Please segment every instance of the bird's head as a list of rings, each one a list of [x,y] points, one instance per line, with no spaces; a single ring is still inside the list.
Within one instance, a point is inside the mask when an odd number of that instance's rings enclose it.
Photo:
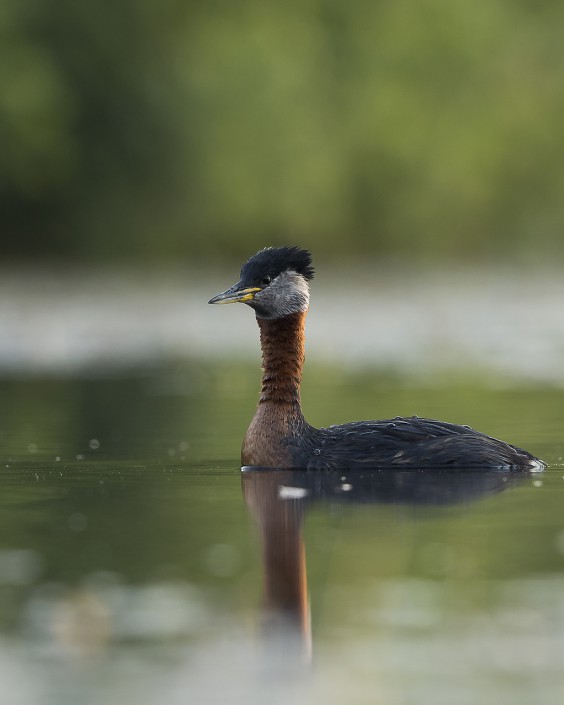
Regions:
[[[213,297],[209,302],[210,304],[245,303],[254,309],[258,318],[275,319],[294,313],[307,311],[309,303],[309,290],[308,281],[312,279],[314,274],[310,251],[293,246],[261,249],[244,264],[241,270],[239,282],[225,291]]]

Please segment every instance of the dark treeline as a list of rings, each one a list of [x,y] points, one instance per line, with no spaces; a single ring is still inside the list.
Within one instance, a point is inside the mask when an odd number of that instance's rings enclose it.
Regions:
[[[4,257],[142,260],[242,255],[263,244],[292,240],[327,252],[422,257],[528,257],[539,252],[547,256],[564,249],[561,231],[564,224],[564,5],[546,0],[352,0],[303,0],[278,3],[261,0],[82,0],[8,0],[0,6],[0,38],[3,57],[0,67],[0,252]]]

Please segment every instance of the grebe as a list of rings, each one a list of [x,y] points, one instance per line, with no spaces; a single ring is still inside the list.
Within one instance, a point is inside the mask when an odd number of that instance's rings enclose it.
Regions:
[[[545,465],[526,451],[464,426],[418,417],[355,422],[318,429],[307,423],[301,409],[300,388],[304,356],[304,338],[305,320],[309,305],[309,283],[314,274],[310,251],[293,246],[262,249],[242,266],[239,283],[210,299],[209,304],[245,303],[254,309],[260,332],[263,366],[262,387],[256,412],[247,431],[242,445],[241,460],[244,467],[273,467],[340,470],[391,466],[412,467],[510,467],[535,470],[541,470]]]

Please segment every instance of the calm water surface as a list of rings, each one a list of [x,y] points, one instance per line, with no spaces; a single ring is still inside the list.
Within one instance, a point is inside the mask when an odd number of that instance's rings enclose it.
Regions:
[[[78,379],[7,379],[1,381],[0,644],[1,703],[143,703],[256,703],[270,702],[337,703],[560,703],[564,686],[564,391],[551,388],[487,388],[470,380],[426,388],[359,373],[344,376],[316,367],[310,369],[303,399],[310,422],[318,424],[413,413],[466,423],[529,449],[550,463],[545,473],[532,475],[478,472],[459,474],[384,473],[327,475],[283,472],[239,473],[239,443],[255,405],[256,369],[195,364]]]

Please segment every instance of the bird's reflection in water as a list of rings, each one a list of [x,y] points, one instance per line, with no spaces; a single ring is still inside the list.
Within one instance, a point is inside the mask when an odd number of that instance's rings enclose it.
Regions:
[[[269,669],[298,670],[309,663],[311,655],[311,630],[307,584],[305,546],[302,531],[305,509],[311,501],[311,494],[304,482],[306,474],[280,470],[250,471],[242,475],[243,493],[248,507],[259,526],[262,540],[264,583],[261,622],[261,634],[266,648],[265,661]]]
[[[306,554],[302,530],[306,511],[312,504],[322,501],[328,504],[392,504],[418,506],[445,506],[471,502],[514,486],[529,473],[485,469],[450,472],[440,471],[380,471],[356,472],[346,476],[333,472],[244,468],[242,484],[245,501],[260,530],[263,547],[264,588],[261,621],[262,647],[270,670],[275,668],[279,675],[296,672],[311,661],[311,631],[306,569]]]

